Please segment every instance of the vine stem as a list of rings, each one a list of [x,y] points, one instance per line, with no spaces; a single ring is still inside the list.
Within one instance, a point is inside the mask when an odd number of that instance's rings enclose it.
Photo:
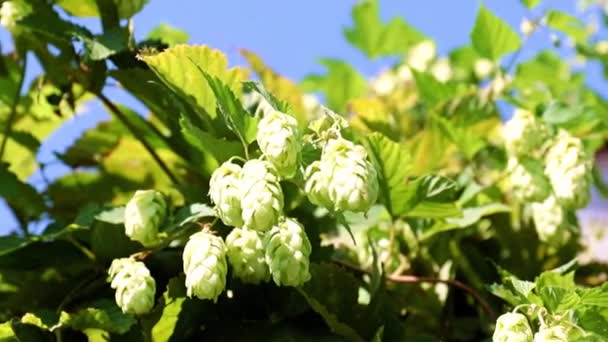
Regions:
[[[152,157],[163,171],[174,184],[179,185],[180,183],[176,176],[172,172],[162,159],[159,156],[155,151],[153,147],[149,144],[145,138],[131,122],[127,118],[121,110],[110,100],[102,93],[97,94],[97,96],[109,109],[129,130],[142,144],[147,151]]]
[[[472,296],[475,300],[479,302],[485,312],[494,320],[497,318],[496,314],[489,303],[483,298],[481,294],[471,287],[457,280],[449,279],[442,279],[431,277],[424,277],[412,275],[384,275],[386,280],[397,283],[410,284],[425,283],[440,284],[444,284],[463,290]],[[369,274],[369,272],[349,263],[337,260],[334,260],[334,263],[361,274]]]
[[[19,78],[18,84],[16,88],[8,119],[7,120],[2,141],[0,145],[0,161],[4,154],[6,147],[8,139],[12,131],[12,126],[15,119],[17,115],[17,107],[20,99],[21,91],[24,82],[27,63],[27,54],[25,54],[23,58],[23,64]]]

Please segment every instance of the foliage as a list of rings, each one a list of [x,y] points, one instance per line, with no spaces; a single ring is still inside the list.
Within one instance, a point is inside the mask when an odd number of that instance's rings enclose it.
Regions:
[[[435,43],[401,18],[382,21],[378,0],[362,0],[352,7],[353,24],[344,30],[345,39],[370,59],[391,56],[396,64],[369,79],[346,61],[329,58],[318,59],[327,70],[295,82],[274,71],[251,51],[240,51],[250,66],[231,68],[223,52],[204,45],[185,45],[189,34],[162,23],[137,42],[131,21],[148,0],[0,0],[0,22],[12,35],[14,51],[0,57],[0,194],[17,219],[21,230],[0,237],[0,323],[0,340],[180,341],[185,340],[322,340],[326,341],[479,340],[508,336],[516,326],[523,338],[561,334],[587,341],[608,340],[608,286],[601,283],[607,265],[572,261],[584,251],[577,211],[587,203],[592,185],[606,196],[607,187],[593,158],[608,137],[608,101],[584,83],[585,76],[559,53],[565,50],[601,64],[608,76],[608,43],[576,16],[540,5],[538,0],[519,1],[540,16],[523,20],[521,35],[485,5],[480,6],[470,34],[470,43],[439,57]],[[68,167],[70,172],[49,181],[36,154],[47,138],[91,101],[99,101],[112,117],[85,131],[54,161]],[[544,50],[524,61],[519,56],[530,36],[549,32],[559,47]],[[146,106],[149,113],[138,113],[108,96],[108,84],[115,83]],[[35,58],[44,71],[29,84],[26,75],[27,58]],[[75,23],[75,17],[97,18],[102,25],[100,33]],[[32,174],[40,174],[46,183],[36,187],[30,183]],[[506,123],[502,123],[504,111],[517,113]]]

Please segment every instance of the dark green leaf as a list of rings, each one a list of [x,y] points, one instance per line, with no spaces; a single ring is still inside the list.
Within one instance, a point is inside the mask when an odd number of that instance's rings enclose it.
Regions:
[[[26,183],[21,182],[14,173],[9,170],[8,164],[0,163],[0,197],[4,197],[7,202],[21,213],[28,217],[36,217],[45,210],[46,205],[43,198],[33,187]]]
[[[65,311],[61,311],[60,321],[61,325],[69,327],[73,329],[82,331],[88,329],[100,329],[119,334],[123,334],[130,330],[131,326],[136,323],[136,319],[132,316],[123,313],[113,300],[105,299],[101,299],[92,303],[88,306],[80,309],[73,313],[69,313]]]

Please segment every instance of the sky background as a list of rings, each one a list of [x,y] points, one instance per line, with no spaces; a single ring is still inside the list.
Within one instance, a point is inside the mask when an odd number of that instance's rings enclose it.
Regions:
[[[150,30],[162,22],[189,32],[191,44],[205,44],[223,51],[227,54],[231,65],[245,65],[237,51],[242,48],[257,52],[267,64],[280,73],[294,80],[299,80],[311,72],[324,72],[316,61],[319,57],[328,57],[346,60],[366,76],[372,76],[388,66],[391,61],[386,59],[371,61],[344,39],[342,29],[352,25],[351,10],[356,0],[309,0],[305,1],[259,0],[252,1],[238,0],[207,1],[202,0],[150,0],[149,4],[135,17],[136,38],[144,38]],[[380,0],[381,17],[386,21],[395,16],[402,16],[409,23],[437,42],[439,55],[444,55],[454,48],[467,44],[480,1],[476,0]],[[54,152],[62,152],[86,129],[109,117],[98,103],[89,103],[82,114],[69,121],[43,144],[38,155],[40,162],[55,162]],[[576,14],[576,0],[545,0],[531,13],[517,0],[487,0],[483,3],[517,30],[523,17],[534,18],[541,8],[549,7]],[[540,49],[551,46],[548,33],[541,31],[526,43],[524,52],[520,56],[521,61],[533,56]],[[608,98],[608,85],[602,78],[600,66],[593,64],[587,70],[587,83]],[[146,113],[145,106],[110,86],[107,93],[113,100],[126,104],[141,113]],[[15,230],[18,225],[0,199],[0,234]],[[53,179],[68,171],[67,167],[55,163],[47,169],[47,176]],[[10,35],[0,26],[0,40],[4,54],[10,50]],[[101,29],[97,19],[81,19],[77,21],[98,33]],[[45,185],[39,173],[31,177],[30,182],[39,189]],[[29,80],[40,72],[40,68],[32,62],[27,74]]]

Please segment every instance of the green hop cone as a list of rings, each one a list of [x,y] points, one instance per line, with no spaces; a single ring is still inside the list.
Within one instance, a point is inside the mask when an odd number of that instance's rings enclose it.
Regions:
[[[274,282],[279,286],[298,286],[309,280],[311,276],[309,270],[309,258],[312,248],[303,226],[299,222],[294,219],[286,218],[276,226],[266,233],[264,239],[266,261],[269,267]]]
[[[216,236],[207,231],[203,231],[191,235],[183,251],[183,267],[186,277],[185,283],[188,297],[194,296],[200,299],[211,299],[215,302],[224,289],[226,284],[227,267],[226,254],[226,248],[224,242],[221,237]]]
[[[551,193],[551,186],[547,178],[544,173],[543,166],[540,162],[529,158],[524,158],[518,159],[513,157],[509,159],[508,166],[508,171],[514,195],[520,200],[525,201],[540,202],[547,198]]]
[[[238,165],[230,162],[226,162],[214,171],[210,180],[210,186],[209,195],[215,206],[216,212],[224,224],[231,226],[243,226],[241,206],[241,199],[240,180],[242,168]]]
[[[294,176],[299,165],[301,149],[301,143],[299,140],[299,133],[298,124],[295,118],[283,113],[277,111],[273,111],[266,114],[258,124],[257,140],[260,148],[267,160],[271,162],[276,168],[279,174],[284,178],[290,178]]]
[[[556,247],[559,247],[566,243],[569,239],[571,234],[566,225],[566,216],[563,208],[559,203],[554,196],[549,196],[545,201],[541,202],[532,203],[532,216],[539,239],[547,243]]]
[[[279,181],[279,176],[277,171],[271,162],[256,159],[248,161],[242,168],[242,192],[241,203],[243,224],[245,228],[264,232],[268,230],[276,224],[282,212],[284,199],[282,190]]]
[[[32,11],[31,5],[27,2],[23,0],[11,0],[7,1],[4,1],[0,7],[0,25],[10,30],[14,28],[16,24],[16,22],[22,19],[31,13]]]
[[[493,342],[533,342],[533,333],[528,321],[524,315],[517,313],[505,313],[498,318],[493,336]]]
[[[156,283],[144,263],[128,258],[114,259],[108,271],[111,281],[111,286],[115,291],[115,301],[124,313],[140,315],[147,313],[153,308],[156,289]]]
[[[591,161],[585,152],[583,144],[581,140],[571,135],[566,130],[560,130],[556,137],[552,140],[545,156],[545,172],[550,180],[556,197],[559,202],[568,207],[575,208],[581,208],[587,205],[590,198],[591,168]]]
[[[516,109],[512,118],[504,124],[502,132],[506,148],[508,153],[513,156],[528,155],[532,154],[535,150],[541,146],[548,136],[548,128],[542,123],[535,118],[534,114],[528,111],[520,109]]]
[[[167,212],[167,207],[163,194],[155,190],[138,190],[126,205],[124,221],[126,235],[132,240],[140,242],[144,247],[154,247],[160,242],[158,234],[161,225],[165,219]]]
[[[228,260],[232,268],[234,276],[240,279],[244,282],[253,284],[257,284],[268,281],[270,277],[268,266],[265,259],[265,251],[263,241],[263,236],[261,232],[246,229],[234,228],[226,238],[226,244]]]
[[[324,149],[320,162],[311,164],[306,171],[307,179],[305,189],[310,201],[315,204],[324,206],[328,209],[333,210],[367,211],[377,200],[379,188],[377,173],[374,167],[367,159],[367,153],[363,147],[341,138],[329,140]]]
[[[534,335],[534,342],[563,342],[578,341],[582,337],[580,333],[577,329],[560,324],[549,327],[541,327],[539,331]]]

